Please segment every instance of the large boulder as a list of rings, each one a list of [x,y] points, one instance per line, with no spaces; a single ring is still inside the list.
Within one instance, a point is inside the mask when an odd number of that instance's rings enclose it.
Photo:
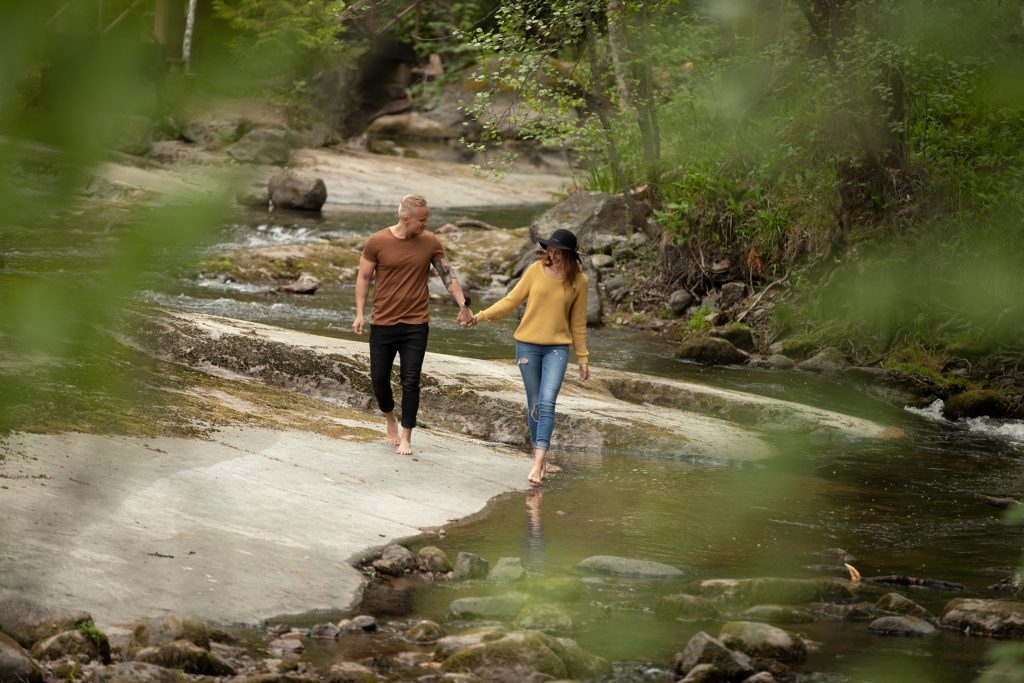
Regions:
[[[0,683],[42,683],[44,677],[42,669],[19,644],[12,637],[0,632]]]
[[[674,659],[674,668],[677,673],[685,675],[700,665],[709,665],[713,671],[711,676],[703,679],[709,681],[739,681],[754,672],[750,658],[742,652],[733,652],[721,641],[700,630],[689,640],[683,652],[677,654]]]
[[[292,139],[288,132],[282,129],[260,128],[249,132],[228,148],[228,155],[235,160],[243,163],[258,164],[283,165],[288,162],[292,146]]]
[[[19,598],[11,598],[0,601],[0,631],[9,635],[24,647],[31,647],[38,641],[68,630],[75,630],[78,626],[91,622],[91,616],[86,612],[61,609],[30,600]]]
[[[675,353],[676,358],[708,365],[733,365],[745,363],[748,359],[748,355],[739,349],[727,340],[710,336],[694,335],[682,342]]]
[[[320,211],[327,198],[326,186],[323,180],[312,175],[291,170],[287,170],[272,176],[267,183],[271,202],[275,208],[289,209],[307,211]]]
[[[940,622],[943,627],[954,629],[973,635],[1003,638],[1024,638],[1024,602],[965,598],[958,598],[950,601],[946,606]]]
[[[970,390],[950,396],[945,400],[943,408],[943,416],[951,420],[985,416],[998,418],[1006,416],[1008,408],[1006,398],[997,390]]]
[[[569,195],[564,201],[545,212],[530,227],[530,237],[535,242],[537,238],[547,238],[557,229],[561,228],[570,230],[577,236],[579,252],[586,254],[593,252],[595,235],[599,233],[610,233],[625,234],[627,230],[625,206],[621,196],[602,192],[577,192]]]
[[[734,324],[713,328],[708,332],[708,336],[724,339],[740,350],[749,353],[755,351],[755,345],[753,335],[751,330],[748,326],[740,324]]]
[[[728,648],[737,649],[752,656],[798,662],[807,658],[807,648],[805,642],[801,639],[780,628],[764,623],[745,621],[734,621],[724,624],[718,637]]]

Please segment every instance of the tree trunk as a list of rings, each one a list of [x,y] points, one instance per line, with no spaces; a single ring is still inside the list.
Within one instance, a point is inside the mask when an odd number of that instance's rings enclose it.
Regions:
[[[608,45],[615,78],[616,88],[619,98],[619,109],[624,114],[636,104],[632,75],[628,66],[626,24],[626,19],[619,0],[608,0],[607,5]]]
[[[182,59],[184,67],[184,74],[191,74],[191,53],[195,19],[197,0],[189,0],[186,18],[186,25],[184,33],[182,52]]]
[[[604,94],[602,71],[598,56],[596,30],[592,16],[588,16],[587,21],[586,41],[588,56],[593,84],[592,100],[594,109],[600,121],[608,151],[609,160],[615,180],[622,192],[625,208],[627,226],[631,233],[637,227],[634,223],[637,214],[633,205],[633,199],[623,171],[617,147],[615,143],[613,127],[607,109],[607,98]]]

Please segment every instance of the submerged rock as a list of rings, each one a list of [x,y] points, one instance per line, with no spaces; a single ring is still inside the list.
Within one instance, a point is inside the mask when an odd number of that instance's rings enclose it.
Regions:
[[[754,606],[743,611],[742,615],[746,620],[770,623],[808,623],[816,620],[815,615],[810,611],[799,606],[766,604]]]
[[[456,579],[479,579],[486,578],[489,572],[489,564],[486,560],[475,554],[466,552],[459,552],[453,571],[453,577]]]
[[[850,581],[834,578],[823,578],[801,579],[764,577],[745,579],[712,579],[701,581],[698,585],[700,593],[747,605],[754,605],[763,603],[796,604],[821,601],[842,600],[849,600],[855,597]]]
[[[521,593],[509,593],[501,596],[460,598],[452,602],[450,606],[450,611],[455,618],[511,619],[518,615],[528,600],[528,596]]]
[[[488,575],[489,580],[497,582],[511,582],[520,580],[525,574],[525,570],[519,557],[502,557]]]
[[[445,636],[445,632],[443,628],[435,622],[427,620],[423,620],[410,627],[404,632],[403,637],[407,641],[415,643],[430,643],[438,641]]]
[[[952,600],[947,604],[940,623],[944,627],[958,630],[970,635],[977,635],[1004,638],[1024,638],[1024,602],[981,599],[958,598]]]
[[[643,579],[671,579],[683,577],[683,572],[677,568],[666,564],[652,561],[614,556],[593,556],[578,562],[577,569],[583,572]]]
[[[664,596],[660,598],[655,608],[655,613],[660,616],[688,621],[692,621],[718,618],[719,612],[717,607],[711,600],[688,594],[675,594]]]
[[[526,606],[516,618],[515,625],[519,628],[552,632],[568,632],[572,631],[574,624],[572,617],[562,608],[552,604],[536,604]]]
[[[870,632],[885,635],[891,635],[915,637],[927,637],[937,633],[937,629],[929,622],[919,618],[910,616],[886,616],[874,620],[868,627]]]

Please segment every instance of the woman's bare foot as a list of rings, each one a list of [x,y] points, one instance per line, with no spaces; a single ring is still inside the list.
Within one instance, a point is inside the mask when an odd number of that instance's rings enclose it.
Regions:
[[[534,461],[533,466],[528,476],[528,480],[531,484],[538,485],[542,483],[544,476],[546,450],[537,448],[534,452]]]
[[[546,462],[544,468],[544,472],[543,477],[546,478],[550,475],[563,471],[561,467],[555,464],[550,462]]]
[[[400,446],[399,429],[397,420],[393,412],[389,413],[385,413],[386,423],[386,443],[393,446]]]
[[[402,436],[395,452],[400,455],[412,455],[411,439],[412,429],[403,429]]]

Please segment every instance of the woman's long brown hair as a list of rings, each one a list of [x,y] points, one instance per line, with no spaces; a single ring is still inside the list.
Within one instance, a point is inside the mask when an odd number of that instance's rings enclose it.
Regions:
[[[579,263],[576,259],[574,252],[562,249],[563,279],[563,284],[573,289],[575,288],[575,281],[580,271],[580,267]],[[544,248],[541,254],[540,259],[543,265],[549,267],[553,264],[548,248]]]

